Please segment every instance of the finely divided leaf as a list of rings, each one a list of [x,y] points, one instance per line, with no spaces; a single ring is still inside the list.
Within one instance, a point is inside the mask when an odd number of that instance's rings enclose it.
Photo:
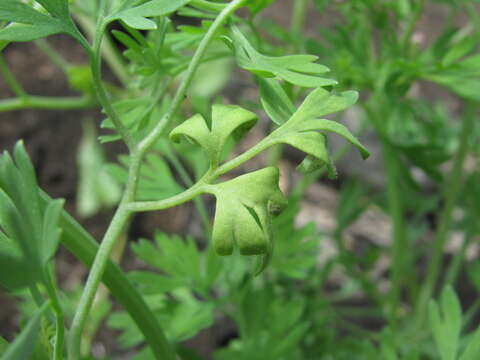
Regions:
[[[83,43],[83,38],[70,17],[68,9],[68,2],[64,0],[37,0],[48,12],[51,16],[46,15],[25,4],[18,0],[2,0],[0,4],[0,19],[11,22],[6,27],[0,30],[0,40],[11,41],[29,41],[41,38],[58,33],[66,33]]]

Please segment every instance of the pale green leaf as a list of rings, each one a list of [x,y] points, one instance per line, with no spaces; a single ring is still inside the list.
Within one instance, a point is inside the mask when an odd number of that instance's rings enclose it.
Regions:
[[[345,126],[335,121],[324,119],[319,119],[319,117],[343,110],[355,103],[358,94],[352,90],[338,95],[332,94],[321,88],[317,88],[308,95],[302,104],[287,122],[270,134],[269,139],[273,144],[284,143],[293,146],[318,160],[312,163],[317,167],[325,165],[332,167],[326,143],[326,138],[324,132],[332,132],[343,137],[348,141],[358,148],[363,158],[369,157],[369,152],[350,132]]]
[[[264,262],[261,266],[260,272],[265,267],[273,249],[271,230],[271,215],[286,206],[287,200],[278,187],[279,173],[277,168],[269,167],[243,175],[231,180],[214,185],[211,190],[217,199],[212,238],[215,251],[221,255],[231,255],[236,245],[242,255],[264,255]]]
[[[170,137],[174,142],[178,142],[182,136],[200,145],[209,158],[213,166],[216,166],[220,160],[222,151],[229,136],[233,134],[234,136],[239,137],[256,123],[257,115],[238,106],[217,104],[212,107],[211,125],[202,115],[198,114],[187,120],[172,130]]]

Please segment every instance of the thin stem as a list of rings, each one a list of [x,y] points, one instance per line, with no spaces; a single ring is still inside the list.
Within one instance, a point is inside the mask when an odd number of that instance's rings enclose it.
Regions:
[[[69,335],[68,351],[70,360],[80,360],[80,352],[82,335],[88,316],[90,309],[110,256],[111,251],[118,236],[123,232],[125,225],[132,214],[126,209],[124,204],[121,203],[114,216],[99,248],[92,266],[80,300],[72,323]]]
[[[150,134],[139,144],[139,151],[142,153],[146,152],[152,145],[163,133],[173,120],[173,116],[176,112],[186,96],[187,91],[195,73],[198,68],[205,53],[210,43],[219,29],[227,20],[246,0],[233,0],[223,9],[212,24],[200,43],[190,63],[185,76],[177,91],[168,111],[161,119]]]
[[[256,156],[263,151],[269,147],[276,144],[272,139],[275,133],[273,132],[253,147],[248,150],[235,158],[225,163],[213,172],[212,177],[216,178],[228,172],[237,167]]]
[[[81,355],[84,357],[88,357],[92,342],[102,322],[108,314],[108,309],[106,312],[102,310],[105,303],[109,302],[109,295],[110,293],[108,287],[102,283],[98,289],[92,304],[91,313],[95,314],[94,318],[89,321],[82,336],[81,345]],[[112,250],[111,261],[116,264],[119,263],[123,255],[127,241],[127,236],[128,228],[122,234]]]
[[[427,306],[433,292],[439,276],[445,244],[447,240],[452,220],[452,215],[464,178],[464,162],[469,146],[469,141],[474,129],[474,116],[470,107],[463,120],[461,132],[459,138],[459,148],[454,160],[454,162],[445,184],[444,191],[445,205],[440,215],[439,224],[437,231],[434,238],[432,255],[427,268],[427,275],[420,293],[417,305],[418,316],[417,317],[417,325],[421,327],[426,315]]]
[[[54,346],[53,359],[58,360],[62,360],[64,356],[65,336],[65,332],[64,315],[62,307],[54,284],[52,272],[51,273],[50,269],[46,275],[46,286],[55,316],[55,327],[56,333],[55,337]]]
[[[117,49],[114,45],[111,36],[108,34],[104,34],[102,43],[101,47],[101,51],[102,55],[109,67],[113,72],[122,85],[126,86],[130,83],[130,79],[129,72],[125,63],[122,57],[119,53]],[[88,37],[93,39],[95,37],[96,29],[95,23],[91,21],[88,17],[78,12],[75,14],[75,18],[88,36]]]
[[[209,186],[199,180],[195,185],[181,193],[166,199],[155,201],[138,201],[130,203],[126,206],[129,211],[134,212],[142,212],[160,210],[167,209],[182,204],[191,200],[195,197],[203,193],[207,192]]]
[[[20,83],[18,82],[13,74],[10,70],[6,61],[2,53],[0,51],[0,70],[3,74],[6,82],[11,89],[18,97],[22,98],[22,99],[27,97],[28,95],[27,94]]]
[[[25,98],[16,98],[0,100],[0,112],[4,112],[27,109],[50,110],[69,110],[91,108],[99,105],[93,98],[87,96],[77,97],[48,97],[27,95]]]

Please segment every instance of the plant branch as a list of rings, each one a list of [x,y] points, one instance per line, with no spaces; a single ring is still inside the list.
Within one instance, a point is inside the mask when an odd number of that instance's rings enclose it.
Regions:
[[[208,192],[208,186],[202,181],[198,181],[195,185],[188,189],[176,195],[166,199],[155,201],[136,201],[126,205],[127,209],[132,212],[141,212],[161,210],[170,208],[182,204],[191,200],[197,196],[203,193]]]
[[[6,99],[0,100],[0,112],[4,112],[29,109],[48,110],[70,110],[96,107],[99,104],[92,98],[87,96],[75,97],[48,97],[28,95],[26,97]]]
[[[127,86],[131,80],[130,79],[129,72],[125,63],[123,59],[114,45],[111,36],[108,34],[104,34],[102,43],[101,47],[101,51],[102,55],[109,67],[113,72],[122,85]],[[90,20],[87,16],[77,12],[75,18],[78,22],[89,38],[93,39],[95,37],[96,29],[95,23]]]
[[[101,77],[101,64],[102,60],[101,55],[101,49],[102,39],[107,25],[102,19],[98,23],[93,47],[90,52],[92,77],[93,79],[93,84],[99,101],[108,117],[110,118],[116,129],[130,150],[134,148],[134,139],[122,122],[120,117],[113,107],[108,95],[103,85]],[[103,11],[102,16],[103,18]]]

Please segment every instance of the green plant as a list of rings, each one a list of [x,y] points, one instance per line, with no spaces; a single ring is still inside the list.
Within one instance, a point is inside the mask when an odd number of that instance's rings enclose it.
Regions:
[[[84,108],[102,108],[101,136],[87,120],[77,158],[80,176],[77,205],[79,216],[96,217],[101,209],[115,207],[113,217],[100,244],[63,209],[63,200],[53,200],[39,188],[33,165],[21,141],[0,159],[0,285],[19,298],[22,317],[20,334],[10,343],[0,337],[1,359],[92,359],[91,345],[102,323],[118,331],[117,348],[135,352],[135,359],[205,359],[183,342],[222,320],[233,323],[233,339],[212,349],[214,359],[438,359],[474,359],[479,357],[477,317],[480,301],[464,298],[465,286],[479,290],[478,261],[467,261],[467,254],[479,231],[479,128],[475,117],[479,98],[478,14],[474,0],[431,1],[423,0],[292,1],[290,27],[280,26],[263,15],[274,0],[71,0],[3,0],[0,5],[0,69],[15,98],[0,100],[0,112],[28,109],[72,110]],[[27,94],[6,61],[9,49],[17,41],[31,41],[59,67],[78,96],[57,98]],[[152,240],[141,239],[126,248],[129,227],[136,213],[163,210],[192,201],[202,230],[192,235],[168,235],[156,230]],[[325,173],[333,180],[338,177],[335,163],[340,168],[339,199],[332,231],[317,229],[315,224],[295,225],[305,191]],[[353,246],[348,242],[351,226],[372,211],[385,214],[391,224],[390,242]],[[365,134],[374,138],[383,167],[384,184],[371,184],[351,162],[346,168],[342,161],[354,145],[364,159],[370,154],[356,137]],[[67,292],[56,279],[55,256],[59,243],[90,268],[87,282]],[[442,8],[449,14],[439,36],[419,45],[416,30],[430,8]],[[89,61],[85,65],[70,64],[44,37],[56,34],[67,36],[82,48]],[[257,97],[228,96],[227,82],[235,77],[234,64],[243,75],[249,72]],[[283,157],[291,152],[303,154],[291,192],[281,190]],[[126,273],[116,264],[129,249],[146,266]],[[318,37],[306,17],[317,8],[319,17],[335,14],[333,26],[320,25]],[[360,124],[355,136],[335,117],[348,108]],[[111,165],[104,153],[107,143],[121,141],[126,151]],[[445,249],[453,230],[463,236],[460,248],[446,262]],[[237,145],[245,135],[260,130],[259,140],[242,152]],[[333,152],[331,135],[338,135],[347,142]],[[373,275],[387,258],[390,264],[386,276]],[[425,82],[436,88],[433,96],[423,97]],[[317,255],[331,246],[335,253],[320,261]],[[468,18],[462,27],[454,25],[458,15]],[[102,76],[104,62],[115,78]],[[445,104],[454,97],[458,111]],[[469,285],[455,286],[468,277]],[[265,152],[269,160],[257,160]]]
[[[90,69],[66,65],[71,86],[84,93],[79,99],[54,99],[31,96],[24,91],[2,60],[2,68],[6,79],[18,98],[3,101],[0,106],[3,111],[21,108],[73,108],[92,105],[98,101],[107,117],[102,126],[113,130],[113,134],[103,137],[103,141],[123,140],[128,147],[127,172],[118,174],[125,186],[114,216],[98,250],[94,250],[90,237],[62,209],[62,201],[49,199],[38,187],[32,165],[22,144],[17,144],[14,161],[6,154],[2,156],[2,271],[13,271],[15,276],[6,278],[3,285],[12,290],[27,287],[40,308],[21,334],[4,354],[4,358],[25,358],[37,351],[40,356],[51,351],[48,343],[36,346],[40,331],[39,322],[42,314],[49,321],[55,320],[52,358],[59,359],[65,357],[65,343],[69,359],[79,359],[85,326],[102,278],[135,321],[155,358],[175,359],[175,350],[167,341],[151,311],[109,260],[113,249],[136,212],[165,209],[187,202],[204,193],[216,195],[217,207],[212,231],[213,249],[220,255],[231,255],[235,244],[243,255],[259,255],[258,274],[266,268],[273,253],[272,217],[286,206],[287,200],[278,187],[279,173],[276,167],[269,167],[220,182],[219,178],[276,144],[288,144],[305,152],[318,164],[331,166],[324,132],[334,132],[344,137],[360,149],[365,158],[369,153],[343,125],[321,117],[352,105],[357,97],[353,91],[336,95],[321,88],[337,82],[319,76],[329,69],[314,62],[317,57],[306,55],[267,57],[258,53],[237,28],[251,21],[268,2],[250,2],[237,0],[227,3],[196,0],[103,1],[66,4],[63,0],[47,0],[25,3],[15,0],[7,0],[0,5],[0,20],[7,22],[0,34],[3,48],[13,41],[32,41],[57,33],[68,34],[83,47],[90,59]],[[235,105],[209,104],[203,113],[182,122],[178,111],[201,64],[229,50],[218,41],[220,33],[234,51],[239,65],[262,78],[276,77],[299,86],[315,87],[297,110],[288,102],[289,110],[277,128],[244,153],[225,161],[226,143],[231,137],[238,139],[256,123],[257,115]],[[167,239],[168,244],[162,244],[165,254],[154,261],[164,271],[172,275],[154,285],[172,291],[183,281],[205,297],[218,272],[215,258],[210,255],[206,257],[205,279],[199,277],[200,256],[191,240],[185,248],[175,239]],[[63,307],[58,296],[58,287],[54,280],[52,259],[60,240],[79,258],[92,266],[66,338]],[[163,157],[175,163],[176,156],[166,138],[167,134],[176,143],[184,136],[204,151],[208,167],[193,182],[185,171],[186,189],[174,184],[165,194],[154,187],[162,186],[161,177],[169,175]],[[122,74],[128,68],[119,68],[119,79],[129,78],[133,83],[117,94],[109,94],[101,75],[102,41],[109,41],[108,25],[118,21],[124,31],[114,30],[113,35],[128,48],[124,54],[130,62],[128,75]],[[168,336],[173,341],[190,337],[211,321],[212,303],[203,310],[189,292],[179,291],[178,299],[184,300],[172,305],[175,316],[168,320]],[[82,174],[101,170],[103,156],[85,140],[84,156],[79,158]],[[212,20],[191,32],[188,28],[175,29],[167,16],[175,12]],[[270,109],[281,106],[286,95],[276,81],[267,79],[270,94],[265,106]],[[149,165],[156,166],[153,175],[160,177],[152,190],[144,192],[147,175],[141,174]],[[71,17],[72,11],[88,31],[95,26],[91,43],[84,37]],[[250,19],[233,16],[234,12],[243,6],[250,7]],[[183,75],[172,99],[169,94],[174,80]],[[112,51],[106,59],[119,65],[118,54]],[[183,61],[184,51],[194,49],[191,61]],[[44,41],[42,47],[54,57],[58,57]],[[95,195],[101,202],[105,190]],[[88,214],[95,211],[98,205],[84,211]],[[130,335],[127,342],[130,346],[136,342]],[[141,98],[148,94],[153,97],[149,102]],[[137,282],[147,275],[136,274]],[[112,317],[112,327],[119,323]],[[144,252],[138,246],[139,257]],[[164,174],[156,172],[163,167]]]

